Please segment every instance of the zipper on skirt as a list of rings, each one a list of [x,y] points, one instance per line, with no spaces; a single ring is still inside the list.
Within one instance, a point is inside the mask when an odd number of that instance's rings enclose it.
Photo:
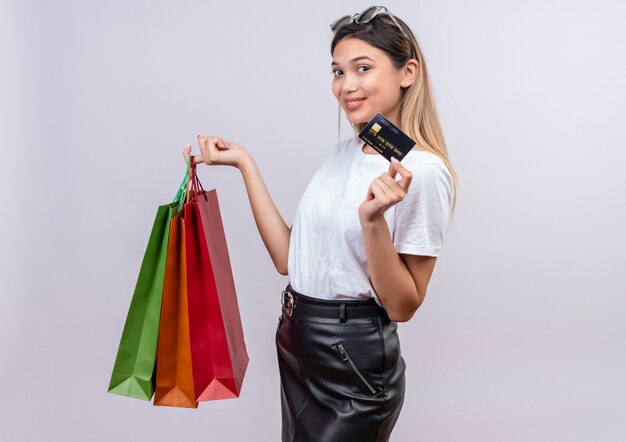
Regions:
[[[371,383],[369,382],[358,368],[350,356],[347,350],[344,346],[343,343],[339,343],[336,347],[337,350],[341,355],[343,361],[349,363],[353,370],[359,377],[366,386],[370,391],[372,395],[376,395],[377,391]]]

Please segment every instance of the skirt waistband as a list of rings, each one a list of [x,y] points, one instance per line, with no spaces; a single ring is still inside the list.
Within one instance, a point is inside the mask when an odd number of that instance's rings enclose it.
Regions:
[[[281,294],[281,303],[286,310],[288,316],[292,316],[297,311],[298,314],[340,319],[341,322],[345,322],[351,318],[366,318],[380,316],[387,318],[387,313],[385,309],[377,304],[374,298],[365,299],[343,300],[331,300],[312,297],[302,294],[294,290],[288,282],[286,289]]]

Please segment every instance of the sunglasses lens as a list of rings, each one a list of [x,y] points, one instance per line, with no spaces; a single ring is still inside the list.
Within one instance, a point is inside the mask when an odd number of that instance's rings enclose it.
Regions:
[[[340,18],[335,21],[330,25],[331,29],[333,32],[337,31],[337,30],[350,22],[351,16],[347,15]]]
[[[355,21],[358,23],[364,23],[370,21],[374,16],[378,8],[377,6],[373,6],[366,9],[360,13],[357,17]]]

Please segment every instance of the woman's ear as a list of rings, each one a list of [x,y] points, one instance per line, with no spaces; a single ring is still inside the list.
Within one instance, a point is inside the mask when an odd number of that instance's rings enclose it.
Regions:
[[[411,86],[416,79],[419,71],[419,63],[416,59],[411,59],[407,61],[404,67],[404,77],[400,83],[402,88],[407,88]]]

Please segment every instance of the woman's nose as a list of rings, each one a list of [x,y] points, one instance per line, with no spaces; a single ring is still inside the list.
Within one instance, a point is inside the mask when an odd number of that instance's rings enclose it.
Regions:
[[[358,89],[357,86],[356,81],[353,79],[346,78],[344,81],[343,85],[342,90],[344,94],[352,93]]]

